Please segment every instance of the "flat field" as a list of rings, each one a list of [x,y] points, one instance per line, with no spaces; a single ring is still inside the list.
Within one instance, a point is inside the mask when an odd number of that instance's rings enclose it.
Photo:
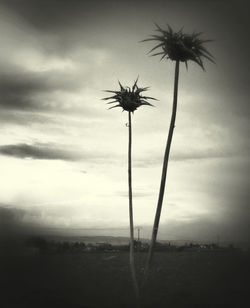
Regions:
[[[94,253],[68,254],[54,254],[10,255],[1,257],[0,278],[0,307],[5,308],[92,308],[135,307],[128,263],[128,252],[104,252]],[[180,308],[191,308],[199,307],[206,308],[229,307],[240,308],[250,307],[249,293],[250,281],[250,256],[249,252],[231,251],[207,251],[205,252],[161,252],[155,254],[154,265],[148,282],[142,290],[142,307],[149,308],[153,307]],[[141,275],[146,255],[145,253],[137,253],[137,261],[138,275]]]

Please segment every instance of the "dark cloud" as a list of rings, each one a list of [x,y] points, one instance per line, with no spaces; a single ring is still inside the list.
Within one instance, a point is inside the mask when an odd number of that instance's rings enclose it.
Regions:
[[[96,151],[86,150],[78,151],[73,149],[71,150],[67,150],[64,148],[69,148],[69,146],[64,146],[56,144],[50,143],[36,143],[32,144],[20,143],[19,144],[1,145],[0,148],[0,154],[3,155],[24,159],[28,158],[33,159],[48,160],[52,160],[77,161],[87,161],[94,164],[114,164],[114,155],[111,156],[110,153],[99,153]],[[80,172],[86,173],[85,169]]]
[[[53,71],[47,72],[26,72],[21,70],[12,72],[11,66],[9,69],[9,73],[3,74],[0,73],[0,107],[7,109],[30,110],[54,110],[63,109],[63,105],[57,104],[53,104],[44,99],[39,98],[38,95],[42,94],[45,95],[49,95],[59,90],[63,92],[73,92],[81,86],[77,80],[73,79],[69,73],[62,73]]]
[[[59,148],[55,145],[51,144],[36,144],[30,145],[23,143],[19,144],[11,145],[4,145],[0,146],[0,154],[19,158],[45,159],[48,160],[59,160],[74,161],[79,160],[83,157],[80,154],[64,150]]]
[[[45,80],[44,80],[39,76],[32,76],[32,74],[10,74],[6,75],[0,76],[0,106],[4,108],[13,109],[33,109],[33,108],[37,109],[41,109],[42,107],[41,105],[37,104],[32,100],[32,94],[37,93],[47,90],[46,91],[51,89],[50,85],[46,86]]]
[[[82,1],[76,0],[69,1],[65,0],[24,0],[20,1],[16,0],[6,1],[4,0],[0,2],[6,7],[14,11],[21,16],[26,20],[33,26],[43,31],[50,31],[53,29],[55,30],[59,28],[68,28],[72,23],[76,23],[81,18],[86,21],[86,18],[88,21],[88,13],[92,8],[97,9],[98,3],[101,5],[101,1],[95,1],[86,0]]]
[[[54,41],[47,46],[45,37],[41,38],[45,43],[43,49],[52,54],[57,54],[64,55],[83,44],[90,46],[98,46],[106,44],[106,38],[104,33],[108,34],[112,38],[112,33],[115,28],[120,27],[119,18],[127,19],[127,14],[122,13],[129,11],[128,2],[108,0],[107,1],[91,0],[74,0],[70,1],[64,0],[25,0],[21,1],[15,0],[10,1],[2,0],[1,4],[20,18],[29,27],[38,32],[38,35],[43,35],[54,36]],[[112,26],[114,21],[116,21],[116,27]],[[133,8],[133,4],[129,5]],[[119,17],[117,14],[119,11]]]
[[[68,0],[21,0],[23,1],[15,0],[1,0],[2,5],[15,12],[27,21],[34,27],[45,32],[68,30],[72,27],[79,26],[85,26],[85,30],[88,28],[99,26],[96,22],[103,23],[105,20],[108,25],[111,21],[106,18],[111,15],[115,21],[118,19],[117,12],[119,12],[120,17],[127,17],[127,13],[131,14],[139,9],[144,9],[152,6],[151,1],[149,0],[136,0],[138,1],[130,0],[125,2],[121,0],[108,0],[104,1],[98,0],[73,0],[69,2]],[[159,5],[164,4],[164,1],[155,1],[154,6],[158,2]]]

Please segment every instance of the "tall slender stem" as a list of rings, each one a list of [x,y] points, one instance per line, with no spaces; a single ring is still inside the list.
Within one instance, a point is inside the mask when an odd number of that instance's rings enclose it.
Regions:
[[[171,120],[169,130],[168,136],[163,163],[161,180],[158,201],[153,228],[150,246],[147,258],[145,271],[145,275],[146,277],[150,268],[153,256],[154,249],[158,232],[159,223],[160,219],[161,212],[163,200],[166,180],[169,157],[170,150],[175,123],[177,107],[178,90],[179,70],[179,61],[176,61],[175,70],[174,90],[173,103]]]
[[[131,117],[131,113],[129,110],[128,114],[129,128],[129,132],[128,153],[128,178],[129,198],[129,211],[130,231],[130,252],[129,257],[130,267],[132,278],[133,287],[134,289],[137,301],[137,305],[139,306],[140,295],[139,294],[139,289],[137,280],[136,275],[135,267],[134,250],[134,232],[133,213],[132,192],[132,169],[131,165],[132,159],[131,160],[132,144],[132,128]]]

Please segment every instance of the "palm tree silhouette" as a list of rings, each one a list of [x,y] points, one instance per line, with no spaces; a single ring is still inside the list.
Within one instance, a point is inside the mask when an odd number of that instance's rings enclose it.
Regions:
[[[133,214],[132,191],[132,159],[131,155],[132,149],[132,127],[131,114],[139,107],[143,105],[154,106],[147,101],[148,99],[155,100],[154,98],[146,96],[141,96],[141,93],[148,90],[148,87],[143,88],[139,88],[137,85],[138,77],[132,87],[123,87],[119,81],[120,89],[121,90],[115,91],[106,90],[106,92],[110,92],[114,94],[110,97],[104,98],[104,100],[108,100],[112,99],[112,101],[106,104],[118,103],[118,104],[109,108],[110,109],[120,107],[128,112],[128,125],[129,130],[128,151],[128,180],[129,202],[129,210],[130,232],[130,249],[129,260],[133,286],[137,300],[138,306],[140,298],[139,289],[135,268],[134,251],[134,231]]]
[[[165,151],[163,163],[160,187],[158,201],[152,233],[151,241],[146,263],[145,272],[145,276],[147,276],[152,260],[158,231],[161,212],[164,194],[170,150],[175,123],[177,107],[179,72],[179,68],[180,62],[184,62],[188,70],[188,61],[192,61],[199,65],[204,71],[203,58],[205,58],[214,63],[214,57],[206,49],[203,44],[212,40],[204,40],[199,38],[202,33],[197,33],[187,34],[183,33],[182,29],[175,33],[169,24],[167,30],[163,30],[159,25],[155,24],[158,35],[151,35],[151,37],[143,40],[142,42],[149,41],[157,41],[158,44],[148,52],[153,56],[161,56],[161,60],[165,58],[175,61],[174,91],[172,113],[168,136]]]

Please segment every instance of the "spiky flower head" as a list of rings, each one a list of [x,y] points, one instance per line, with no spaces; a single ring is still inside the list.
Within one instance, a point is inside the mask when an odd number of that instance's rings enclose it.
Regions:
[[[112,101],[107,103],[107,104],[118,103],[118,104],[109,108],[110,109],[118,107],[120,107],[124,110],[128,111],[129,112],[133,112],[139,107],[143,105],[154,106],[150,103],[146,101],[150,99],[155,101],[155,98],[150,97],[146,96],[142,96],[141,93],[148,90],[149,87],[139,88],[137,84],[138,78],[137,78],[132,87],[133,88],[127,87],[123,87],[119,81],[120,89],[121,90],[115,91],[106,90],[106,92],[110,92],[115,94],[111,96],[106,98],[103,98],[103,100],[108,100],[112,99]]]
[[[159,48],[161,51],[151,54],[153,56],[161,55],[161,60],[165,58],[176,61],[185,62],[187,68],[188,66],[188,61],[193,61],[197,63],[204,71],[203,59],[201,58],[205,58],[214,63],[214,57],[207,50],[203,45],[205,43],[213,40],[204,40],[200,38],[201,32],[199,33],[194,32],[191,34],[187,34],[183,33],[182,29],[175,33],[172,28],[168,24],[168,29],[164,30],[157,24],[155,24],[157,32],[161,33],[157,35],[151,35],[151,37],[142,41],[142,42],[154,40],[160,42],[148,52],[151,53]]]

